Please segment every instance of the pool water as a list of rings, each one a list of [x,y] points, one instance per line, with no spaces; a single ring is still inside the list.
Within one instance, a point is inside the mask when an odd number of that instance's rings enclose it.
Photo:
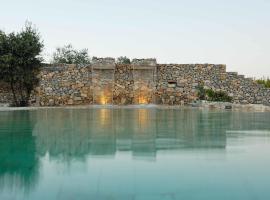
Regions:
[[[171,200],[177,199],[216,200],[262,199],[270,200],[270,113],[235,112],[229,111],[214,111],[194,109],[128,108],[102,108],[76,109],[59,108],[48,109],[0,112],[0,200],[52,200],[56,199],[65,200],[91,199],[96,200]]]

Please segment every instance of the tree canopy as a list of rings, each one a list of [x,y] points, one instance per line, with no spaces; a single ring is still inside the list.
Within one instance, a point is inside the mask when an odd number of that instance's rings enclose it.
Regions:
[[[129,58],[125,56],[122,56],[117,58],[117,63],[122,64],[130,64],[131,62]]]
[[[24,28],[19,32],[6,33],[0,30],[0,80],[1,80],[9,84],[11,90],[13,95],[14,105],[19,106],[26,106],[31,93],[34,87],[38,82],[37,74],[41,65],[42,59],[40,55],[42,51],[43,47],[43,41],[41,41],[40,35],[37,30],[31,23],[27,22]]]
[[[86,49],[78,50],[74,49],[72,45],[70,44],[63,47],[59,47],[55,49],[57,50],[53,53],[53,58],[52,63],[57,64],[89,64],[90,62],[90,58],[88,54],[88,50]]]

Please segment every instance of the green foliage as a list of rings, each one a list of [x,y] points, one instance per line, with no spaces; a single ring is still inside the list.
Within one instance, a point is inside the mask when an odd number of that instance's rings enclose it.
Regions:
[[[36,84],[38,83],[37,74],[39,70],[41,63],[42,59],[40,56],[43,47],[43,43],[37,30],[33,27],[31,23],[27,22],[21,32],[7,34],[0,30],[0,80],[4,81],[10,85],[11,91],[13,93],[14,103],[17,106],[26,106],[31,92]]]
[[[57,64],[82,64],[80,65],[88,64],[90,63],[90,59],[88,54],[88,50],[86,49],[78,50],[74,49],[72,45],[70,44],[63,47],[60,47],[55,50],[57,51],[53,53],[53,58],[52,63]]]
[[[202,86],[200,86],[196,89],[198,89],[198,98],[201,100],[215,101],[224,102],[232,102],[232,97],[228,96],[226,92],[222,91],[215,91],[211,89],[204,89],[204,87]]]
[[[120,56],[122,57],[117,58],[117,63],[122,64],[130,64],[131,63],[130,59],[125,56]]]
[[[270,79],[268,78],[266,79],[260,79],[255,81],[259,84],[260,84],[264,85],[266,88],[270,88]]]
[[[207,89],[206,92],[207,100],[212,101],[227,102],[232,102],[232,97],[228,96],[226,92],[222,91],[215,91],[211,89]]]
[[[206,91],[203,86],[199,85],[197,89],[198,90],[197,94],[199,99],[201,100],[205,100],[206,98]]]

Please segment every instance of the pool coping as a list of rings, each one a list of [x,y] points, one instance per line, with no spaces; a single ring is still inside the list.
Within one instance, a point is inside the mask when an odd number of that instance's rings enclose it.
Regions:
[[[23,107],[1,107],[0,105],[0,112],[3,111],[10,111],[31,110],[38,110],[69,109],[175,109],[184,110],[188,109],[201,110],[211,110],[209,111],[216,110],[233,111],[254,112],[270,112],[270,106],[266,106],[258,104],[230,104],[231,108],[227,109],[225,105],[227,105],[228,104],[217,102],[210,102],[212,103],[207,102],[207,103],[200,104],[195,106],[193,105],[158,105],[154,104],[140,105],[88,105],[66,106],[49,106],[43,107],[39,106]]]

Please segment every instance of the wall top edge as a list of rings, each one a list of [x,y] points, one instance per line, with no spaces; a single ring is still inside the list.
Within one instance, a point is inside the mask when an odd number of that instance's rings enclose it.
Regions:
[[[55,71],[60,70],[64,70],[68,68],[83,68],[104,69],[114,69],[117,67],[126,66],[130,66],[134,69],[147,69],[147,68],[151,69],[157,67],[203,67],[203,68],[207,67],[220,68],[225,70],[227,65],[223,64],[157,64],[155,59],[139,59],[133,60],[131,64],[117,64],[113,58],[106,58],[104,59],[99,59],[94,62],[90,64],[83,65],[69,64],[42,64],[41,68],[43,69],[41,70]]]

